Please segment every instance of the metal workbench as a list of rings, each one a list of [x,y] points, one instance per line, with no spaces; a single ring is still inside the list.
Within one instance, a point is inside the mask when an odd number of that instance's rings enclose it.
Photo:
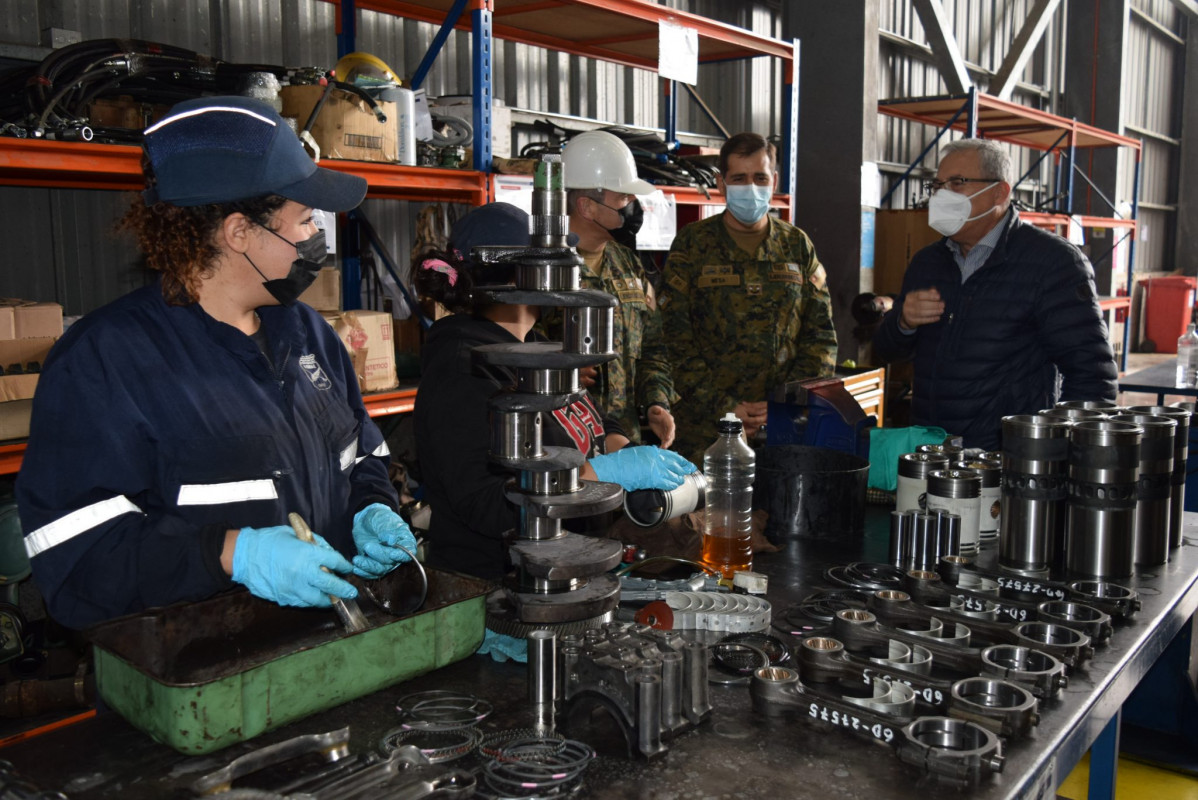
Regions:
[[[888,748],[803,718],[768,719],[752,712],[748,687],[710,687],[714,710],[709,721],[671,742],[667,755],[651,764],[603,754],[589,767],[582,798],[639,798],[803,798],[808,797],[913,798],[961,797],[961,789],[939,784],[900,762]],[[0,750],[0,756],[43,790],[61,790],[73,798],[190,798],[186,785],[253,748],[293,736],[351,726],[351,751],[373,749],[384,733],[399,724],[394,701],[411,692],[439,688],[468,692],[492,702],[496,710],[484,725],[493,730],[531,725],[524,666],[476,655],[437,671],[207,756],[188,757],[155,743],[111,712]],[[1198,606],[1198,537],[1198,513],[1185,515],[1187,540],[1168,565],[1120,582],[1138,589],[1144,606],[1131,622],[1118,622],[1109,646],[1098,648],[1089,664],[1071,675],[1068,687],[1055,699],[1041,704],[1041,722],[1029,738],[1004,747],[1004,773],[987,778],[968,795],[977,798],[1050,798],[1080,758],[1096,742],[1091,774],[1103,774],[1102,745],[1111,764],[1117,744],[1117,715],[1126,698]],[[754,569],[768,574],[776,621],[785,619],[784,608],[826,583],[822,577],[825,567],[854,561],[884,561],[887,534],[882,515],[871,512],[867,535],[863,542],[800,541],[778,553],[757,556]]]

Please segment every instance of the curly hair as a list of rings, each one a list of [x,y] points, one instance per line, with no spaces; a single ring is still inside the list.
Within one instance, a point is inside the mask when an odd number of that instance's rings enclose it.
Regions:
[[[412,281],[421,299],[430,299],[442,305],[452,313],[472,313],[475,309],[472,294],[474,282],[467,265],[456,250],[434,250],[427,250],[414,265]]]
[[[226,218],[235,213],[242,213],[253,223],[266,227],[275,212],[287,202],[283,197],[272,195],[240,201],[191,207],[179,207],[162,201],[147,206],[139,194],[118,224],[119,228],[131,231],[146,259],[147,266],[162,273],[162,287],[165,300],[172,305],[186,305],[197,301],[201,282],[212,275],[220,252],[216,244],[216,233]],[[143,157],[142,166],[148,186],[153,186],[155,178],[148,160]]]

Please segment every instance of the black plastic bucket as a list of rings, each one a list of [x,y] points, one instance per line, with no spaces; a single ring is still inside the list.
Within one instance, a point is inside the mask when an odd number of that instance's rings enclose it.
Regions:
[[[796,445],[767,446],[757,451],[753,506],[769,513],[764,534],[775,544],[782,544],[794,538],[850,540],[860,540],[863,536],[869,461],[856,455],[826,448]]]

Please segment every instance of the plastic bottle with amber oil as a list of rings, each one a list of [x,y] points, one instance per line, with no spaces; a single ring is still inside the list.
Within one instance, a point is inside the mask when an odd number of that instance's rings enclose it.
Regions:
[[[729,413],[717,423],[718,439],[704,454],[704,472],[706,479],[704,522],[702,541],[702,563],[720,571],[723,577],[730,579],[735,572],[749,570],[752,565],[751,530],[752,490],[755,472],[755,453],[744,440],[742,423],[734,414]]]

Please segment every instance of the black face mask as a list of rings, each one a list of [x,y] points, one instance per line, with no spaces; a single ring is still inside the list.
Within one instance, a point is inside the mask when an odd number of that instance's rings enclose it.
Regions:
[[[313,284],[321,268],[326,254],[325,232],[321,230],[308,239],[297,243],[291,242],[272,230],[264,227],[267,231],[296,248],[298,257],[291,265],[288,275],[280,279],[267,279],[247,255],[247,259],[264,280],[263,284],[269,293],[284,306],[292,306],[303,292]]]
[[[615,241],[631,249],[636,250],[636,235],[642,227],[644,218],[644,211],[638,199],[634,198],[628,204],[618,211],[623,221],[620,227],[611,231]]]

